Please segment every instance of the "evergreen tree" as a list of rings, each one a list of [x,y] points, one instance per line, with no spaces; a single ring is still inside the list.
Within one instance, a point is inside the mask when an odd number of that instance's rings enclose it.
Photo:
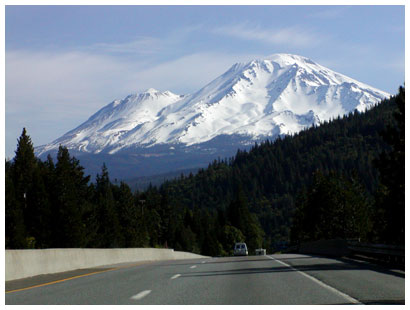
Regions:
[[[114,197],[117,205],[116,209],[118,210],[118,218],[120,233],[119,231],[120,241],[120,247],[138,247],[138,213],[137,208],[135,204],[135,200],[130,188],[125,182],[121,182],[119,187],[115,188]]]
[[[33,176],[37,167],[37,160],[34,154],[34,148],[30,136],[28,136],[25,127],[23,130],[18,142],[12,167],[12,178],[14,187],[15,203],[14,214],[22,214],[25,228],[25,233],[27,233],[27,243],[30,240],[31,245],[27,244],[27,246],[34,247],[35,241],[32,234],[32,228],[35,224],[33,219],[35,211],[29,202],[32,202],[33,188]],[[23,227],[23,224],[19,224],[18,227]]]
[[[308,191],[302,195],[299,201],[299,207],[295,215],[295,220],[293,224],[291,235],[294,243],[306,241],[312,241],[324,239],[357,239],[366,240],[371,229],[370,216],[370,206],[366,196],[364,194],[363,187],[356,181],[349,181],[344,177],[333,172],[328,175],[324,175],[319,171],[315,173],[313,183]]]
[[[216,256],[223,254],[223,247],[219,240],[218,241],[217,236],[215,233],[216,228],[211,215],[209,212],[206,211],[201,214],[201,223],[203,230],[203,237],[201,245],[201,252],[203,255]]]
[[[107,168],[105,164],[103,164],[101,175],[96,175],[95,198],[96,210],[97,214],[98,228],[98,236],[97,247],[110,248],[119,247],[121,241],[118,215],[112,189],[112,185],[109,179],[109,176]]]
[[[391,152],[384,151],[375,162],[376,166],[380,172],[381,185],[380,185],[377,197],[377,204],[378,210],[376,214],[379,230],[378,237],[379,241],[394,244],[399,244],[404,245],[405,235],[405,140],[405,88],[400,86],[398,95],[393,98],[397,107],[394,116],[395,122],[382,132],[382,137],[391,147]]]
[[[5,245],[6,249],[22,249],[27,248],[27,244],[26,233],[24,222],[23,208],[20,202],[16,197],[12,175],[12,165],[10,162],[6,162],[5,168],[5,237]]]
[[[241,231],[235,227],[230,225],[224,225],[222,228],[222,234],[220,238],[221,242],[222,245],[226,255],[232,256],[233,254],[233,248],[236,242],[243,242],[245,241],[245,237]]]
[[[168,194],[166,191],[159,195],[161,196],[160,203],[156,209],[161,220],[160,223],[159,237],[159,241],[160,245],[167,246],[170,241],[174,238],[175,228],[173,221],[178,220],[174,214],[172,206],[170,204]]]
[[[248,208],[246,198],[240,185],[235,198],[233,201],[232,201],[227,210],[227,217],[228,221],[231,225],[239,230],[239,232],[243,234],[247,243],[250,252],[252,252],[256,249],[261,247],[262,243],[263,232],[257,219],[257,217],[253,214],[251,214]]]
[[[84,176],[83,168],[77,159],[70,156],[67,148],[60,146],[57,156],[57,162],[55,168],[55,175],[53,191],[53,208],[52,212],[54,220],[53,243],[53,247],[84,247],[86,244],[86,231],[83,219],[84,208],[87,203],[88,193],[88,188],[89,176]]]
[[[38,160],[37,169],[34,170],[33,177],[33,183],[31,189],[32,194],[28,197],[27,202],[30,207],[30,234],[34,239],[36,248],[46,248],[51,247],[51,241],[53,232],[51,228],[54,220],[52,214],[52,203],[50,199],[48,183],[49,185],[51,181],[46,179],[49,177],[49,166]]]

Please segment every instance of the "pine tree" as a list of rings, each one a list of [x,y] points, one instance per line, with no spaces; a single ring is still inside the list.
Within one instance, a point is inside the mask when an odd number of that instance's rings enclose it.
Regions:
[[[375,163],[380,172],[381,185],[380,185],[377,198],[377,204],[378,210],[376,219],[380,228],[378,237],[380,241],[395,244],[404,244],[405,236],[405,146],[405,88],[400,86],[398,95],[393,98],[397,108],[394,114],[395,124],[388,127],[382,134],[383,138],[391,147],[391,151],[382,153]]]
[[[351,181],[340,175],[334,172],[325,175],[321,172],[317,171],[314,176],[314,180],[308,191],[302,194],[299,198],[298,204],[299,206],[295,214],[291,235],[294,243],[324,239],[335,239],[339,238],[346,239],[359,238],[365,241],[368,237],[371,227],[369,220],[370,216],[370,206],[363,187],[355,180]]]
[[[16,199],[14,184],[12,177],[12,165],[10,162],[6,162],[5,168],[5,237],[5,245],[6,249],[22,249],[27,248],[26,229],[25,230],[24,220],[23,209],[18,199]]]
[[[223,247],[226,254],[227,255],[233,255],[233,248],[236,242],[243,242],[245,241],[245,237],[241,231],[235,227],[230,225],[224,225],[222,228],[222,234],[220,238]]]
[[[118,188],[114,187],[115,191],[114,194],[114,198],[116,202],[118,213],[118,219],[120,231],[120,238],[119,242],[121,247],[138,247],[138,212],[135,203],[134,197],[129,186],[125,183],[121,182]]]
[[[33,247],[35,242],[33,239],[32,230],[34,224],[33,217],[35,211],[29,203],[32,199],[33,191],[33,176],[37,167],[37,160],[34,154],[34,148],[30,136],[28,136],[25,127],[23,130],[18,142],[12,167],[12,178],[14,187],[15,203],[16,204],[15,211],[18,214],[22,213],[26,234],[27,232],[27,241],[30,240],[31,245],[27,243],[27,246]],[[22,228],[22,225],[18,226]]]
[[[257,217],[249,211],[245,195],[241,187],[239,186],[235,199],[232,201],[227,210],[227,217],[228,221],[232,226],[236,228],[245,236],[245,240],[248,246],[249,251],[252,252],[256,249],[261,247],[262,243],[263,236],[263,232],[258,221]]]
[[[30,229],[30,235],[34,237],[36,248],[47,248],[51,246],[50,240],[52,239],[52,231],[51,229],[53,220],[52,213],[52,206],[49,193],[50,188],[47,185],[48,181],[49,166],[38,160],[38,165],[33,174],[33,182],[31,190],[32,194],[28,198],[28,204],[30,207],[31,212],[30,218],[31,222]]]
[[[89,176],[84,176],[84,169],[76,158],[70,156],[67,148],[60,146],[57,156],[57,162],[55,166],[55,175],[53,193],[53,208],[52,212],[54,220],[53,246],[58,247],[83,247],[87,244],[86,237],[86,231],[83,219],[85,205],[87,205]]]
[[[99,243],[98,247],[110,248],[119,247],[121,239],[118,215],[112,189],[112,185],[110,181],[108,171],[104,162],[102,169],[101,176],[99,173],[96,178],[95,197],[95,202],[97,210],[98,232]]]

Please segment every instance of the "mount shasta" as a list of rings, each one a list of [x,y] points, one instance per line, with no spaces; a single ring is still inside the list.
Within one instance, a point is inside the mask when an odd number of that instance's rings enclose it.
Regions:
[[[114,101],[104,107],[79,126],[49,144],[37,147],[35,151],[38,156],[43,157],[50,153],[55,154],[60,145],[66,146],[72,155],[78,157],[88,173],[94,174],[99,172],[104,161],[107,165],[111,176],[122,179],[204,166],[214,159],[233,156],[238,148],[243,149],[260,141],[298,132],[303,129],[356,110],[362,112],[391,95],[382,91],[335,72],[304,57],[286,54],[275,54],[266,59],[234,64],[230,69],[195,93],[187,95],[178,95],[168,91],[162,92],[152,89]]]

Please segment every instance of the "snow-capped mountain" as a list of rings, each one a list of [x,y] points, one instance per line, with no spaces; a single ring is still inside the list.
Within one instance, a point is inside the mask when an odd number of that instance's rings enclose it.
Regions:
[[[78,152],[96,154],[100,153],[112,154],[131,149],[147,149],[157,146],[166,146],[168,150],[180,146],[199,146],[220,137],[238,136],[243,137],[240,143],[252,143],[259,140],[269,138],[273,139],[280,135],[298,132],[302,129],[350,112],[356,109],[361,112],[391,95],[382,91],[335,72],[304,57],[286,54],[276,54],[265,59],[236,64],[223,74],[195,93],[188,95],[176,95],[169,91],[162,92],[152,89],[114,101],[101,109],[78,127],[49,144],[36,148],[36,154],[41,155],[57,149],[60,144]]]
[[[129,141],[142,126],[156,121],[161,110],[174,103],[184,98],[168,91],[161,93],[156,90],[151,88],[139,94],[130,95],[121,100],[115,100],[90,117],[87,121],[75,129],[67,133],[50,144],[44,146],[41,153],[58,148],[60,144],[72,149],[86,152],[97,153],[109,149],[112,153],[124,146],[124,141]]]

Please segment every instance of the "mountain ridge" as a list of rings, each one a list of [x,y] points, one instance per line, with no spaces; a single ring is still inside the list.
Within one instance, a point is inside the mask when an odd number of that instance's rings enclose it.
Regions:
[[[274,139],[282,135],[297,133],[303,129],[356,110],[362,112],[391,95],[324,67],[305,57],[288,54],[273,54],[264,59],[258,59],[232,65],[227,71],[194,93],[185,95],[179,95],[167,90],[162,92],[152,88],[140,93],[129,95],[123,99],[113,101],[96,112],[84,123],[52,142],[36,148],[36,154],[40,156],[57,150],[60,144],[79,153],[96,154],[116,154],[120,152],[131,152],[142,153],[146,150],[161,149],[163,153],[172,153],[175,148],[183,149],[182,153],[191,152],[187,148],[197,149],[210,144],[219,137],[242,137],[236,147],[268,139]]]

